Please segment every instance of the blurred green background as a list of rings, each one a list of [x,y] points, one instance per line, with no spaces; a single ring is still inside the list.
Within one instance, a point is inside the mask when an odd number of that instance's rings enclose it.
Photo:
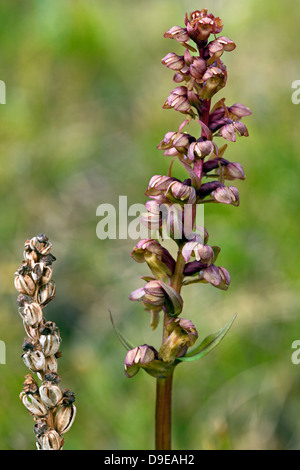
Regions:
[[[123,374],[124,350],[113,332],[108,313],[110,308],[119,329],[134,343],[159,345],[160,333],[150,331],[148,317],[141,306],[128,300],[131,291],[143,285],[138,276],[149,274],[146,266],[136,264],[129,256],[135,240],[99,240],[96,235],[96,207],[103,203],[118,204],[118,195],[128,195],[128,204],[145,203],[144,191],[152,175],[166,173],[170,160],[155,148],[167,131],[177,129],[183,117],[178,113],[161,108],[173,85],[171,71],[161,65],[161,58],[171,51],[179,53],[183,50],[176,42],[163,38],[163,33],[174,25],[183,25],[184,12],[206,7],[224,22],[223,34],[237,42],[237,49],[223,58],[228,70],[228,85],[217,97],[226,96],[227,105],[240,102],[251,108],[253,115],[245,120],[251,136],[229,145],[225,158],[242,163],[247,177],[246,182],[237,182],[241,198],[240,207],[209,205],[204,217],[211,244],[222,246],[219,263],[230,271],[233,280],[227,293],[207,285],[187,286],[183,293],[185,304],[184,315],[195,323],[201,338],[221,327],[237,312],[238,318],[224,342],[203,360],[179,366],[175,373],[173,407],[173,449],[300,449],[300,367],[291,362],[291,343],[300,337],[299,296],[299,243],[300,107],[291,103],[291,82],[300,78],[299,37],[300,3],[292,1],[215,0],[205,3],[193,0],[132,0],[128,1],[58,0],[21,1],[11,0],[0,5],[0,79],[6,83],[6,105],[0,105],[0,180],[1,202],[0,237],[0,339],[6,343],[6,364],[0,365],[0,449],[34,449],[33,421],[18,398],[27,369],[20,358],[25,334],[17,311],[13,275],[21,262],[24,240],[41,232],[49,235],[57,261],[53,267],[58,296],[45,310],[46,319],[58,322],[63,340],[59,368],[63,386],[76,392],[78,413],[72,429],[65,437],[65,449],[153,449],[155,380],[142,372],[129,381]],[[174,166],[177,177],[186,177],[179,166]]]

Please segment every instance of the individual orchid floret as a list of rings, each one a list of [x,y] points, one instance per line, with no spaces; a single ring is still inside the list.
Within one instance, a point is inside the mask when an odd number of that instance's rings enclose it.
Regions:
[[[214,170],[215,171],[214,176],[221,175],[224,179],[228,180],[232,180],[236,179],[245,180],[245,174],[242,165],[237,162],[230,162],[223,158],[216,158],[206,161],[203,165],[203,173],[206,177],[210,172]]]
[[[226,70],[224,66],[221,68],[213,65],[208,68],[202,78],[203,82],[204,82],[203,87],[199,95],[203,100],[209,100],[220,90],[226,85],[227,75]]]
[[[146,196],[153,197],[164,195],[168,189],[171,183],[175,181],[180,181],[175,178],[170,177],[162,175],[156,175],[151,178],[148,187],[145,193]]]
[[[175,266],[175,261],[168,251],[168,250],[161,246],[159,242],[153,239],[141,239],[138,243],[134,248],[130,256],[136,261],[140,263],[146,262],[154,275],[159,279],[163,280],[166,276],[170,277],[173,273]]]
[[[161,281],[157,280],[150,280],[145,286],[136,290],[132,292],[130,296],[130,300],[135,301],[140,301],[146,310],[153,311],[159,311],[164,308],[164,310],[168,312],[169,315],[174,316],[178,315],[181,313],[183,302],[181,297],[172,287]]]
[[[208,44],[209,55],[211,56],[210,60],[208,62],[209,64],[212,63],[222,56],[225,50],[229,52],[232,51],[236,48],[236,44],[231,40],[225,36],[221,36],[216,39],[212,41]]]
[[[251,110],[247,107],[240,103],[237,103],[231,106],[232,107],[227,108],[231,116],[235,118],[235,120],[241,119],[243,117],[248,116],[252,114]]]
[[[204,244],[203,244],[195,239],[194,240],[187,242],[184,246],[182,250],[182,254],[186,262],[190,262],[189,261],[192,256],[198,261],[201,261],[206,264],[209,265],[214,261],[214,251],[212,247],[208,245]]]
[[[164,36],[165,38],[176,39],[178,42],[187,47],[189,40],[190,42],[190,37],[188,33],[186,28],[183,28],[179,26],[174,26],[166,32],[165,31]]]
[[[227,204],[231,204],[235,206],[239,206],[239,192],[237,188],[233,186],[229,186],[229,187],[222,185],[224,186],[219,186],[216,190],[211,193],[211,197],[217,202]]]
[[[173,90],[169,96],[165,101],[163,107],[165,109],[169,109],[174,108],[175,110],[180,112],[184,114],[194,114],[191,110],[191,105],[188,96],[188,89],[184,86],[179,86]]]
[[[201,11],[197,10],[191,13],[189,17],[186,14],[185,19],[185,23],[187,27],[187,31],[192,40],[197,43],[207,40],[210,34],[217,34],[221,32],[223,28],[222,22],[220,18],[216,17],[212,14],[208,14],[206,9],[202,9]]]
[[[223,137],[225,139],[232,142],[236,142],[236,134],[239,136],[243,136],[248,137],[249,135],[248,130],[245,124],[240,121],[232,121],[231,119],[227,119],[225,124],[219,129],[218,134],[219,135]]]
[[[201,261],[193,261],[185,265],[184,276],[193,276],[192,280],[188,280],[184,281],[184,284],[197,283],[209,283],[214,286],[222,290],[227,290],[230,284],[230,274],[225,268],[216,266],[214,264],[208,265]],[[193,277],[197,275],[196,279]]]
[[[168,54],[162,59],[162,64],[167,66],[170,69],[175,71],[179,71],[183,69],[186,66],[185,61],[183,56],[179,56],[176,54],[172,52]]]
[[[203,76],[206,71],[207,67],[207,64],[205,60],[201,58],[193,58],[192,63],[191,63],[189,68],[189,72],[192,78],[197,82],[202,83],[203,81]]]
[[[226,165],[222,166],[221,165],[223,178],[227,180],[233,180],[237,179],[244,180],[245,178],[245,174],[242,165],[237,162],[230,162]],[[216,174],[218,175],[220,172],[220,168],[216,168]]]
[[[196,201],[196,190],[192,187],[189,185],[182,183],[179,181],[173,181],[168,187],[166,192],[165,194],[168,199],[172,202],[182,204],[194,204]]]
[[[212,265],[202,270],[200,270],[199,275],[199,279],[211,284],[212,285],[222,290],[227,290],[230,284],[230,274],[225,268]]]
[[[164,155],[173,156],[178,156],[181,154],[186,154],[191,143],[191,142],[195,141],[195,138],[188,134],[179,132],[168,132],[163,139],[156,147],[160,150],[164,150]]]
[[[139,346],[131,350],[129,350],[125,358],[124,365],[124,371],[126,376],[130,378],[137,374],[142,366],[143,368],[156,359],[157,359],[158,355],[157,351],[153,347],[146,345]]]
[[[197,331],[194,325],[190,320],[181,318],[176,318],[169,321],[166,327],[168,334],[161,347],[159,350],[158,355],[160,359],[167,363],[173,363],[176,358],[184,356],[188,348],[194,344],[198,337]]]
[[[212,141],[208,140],[203,140],[205,139],[201,138],[195,142],[192,142],[189,147],[187,155],[188,159],[191,161],[210,156],[214,152],[215,148],[215,147]]]

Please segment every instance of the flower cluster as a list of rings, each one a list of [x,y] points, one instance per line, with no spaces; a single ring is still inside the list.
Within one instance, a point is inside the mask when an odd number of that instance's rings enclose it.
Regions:
[[[219,34],[224,27],[221,20],[204,9],[185,16],[185,27],[174,26],[165,33],[164,37],[174,39],[186,49],[182,55],[172,52],[162,58],[162,64],[174,72],[173,80],[177,84],[163,104],[164,109],[174,109],[186,117],[177,130],[167,132],[157,147],[172,159],[167,175],[152,176],[145,194],[150,198],[146,205],[147,213],[143,215],[142,222],[153,230],[157,230],[161,239],[165,225],[169,227],[169,233],[178,246],[177,261],[155,238],[141,240],[131,253],[132,258],[139,263],[146,262],[154,277],[145,277],[146,284],[132,293],[130,299],[141,303],[151,314],[151,327],[157,328],[160,312],[164,312],[164,327],[163,342],[159,352],[147,344],[128,351],[125,361],[125,374],[131,378],[141,368],[154,375],[153,370],[157,370],[157,377],[163,377],[176,362],[197,339],[197,332],[191,321],[178,318],[183,309],[183,301],[180,293],[182,286],[192,283],[208,283],[220,289],[227,290],[230,283],[230,274],[225,268],[215,265],[221,248],[208,245],[208,232],[195,227],[196,204],[217,203],[239,206],[239,190],[230,182],[245,179],[245,173],[240,163],[228,161],[224,156],[229,142],[235,142],[238,135],[248,137],[248,129],[241,119],[251,114],[250,109],[239,103],[227,106],[224,98],[217,100],[212,106],[212,99],[227,84],[227,70],[222,60],[223,54],[234,50],[236,46],[232,40]],[[187,172],[187,177],[183,182],[172,175],[173,162],[177,159]],[[200,136],[194,136],[182,130],[193,120],[199,123]],[[226,140],[220,147],[215,141],[216,136]],[[187,218],[189,229],[185,230]]]
[[[75,395],[68,389],[61,390],[59,383],[61,379],[57,372],[57,360],[61,354],[59,350],[61,342],[60,332],[55,323],[46,320],[43,314],[43,308],[55,297],[55,284],[52,278],[52,265],[55,258],[51,253],[52,244],[43,233],[25,242],[24,259],[21,265],[15,274],[15,286],[20,294],[17,301],[19,308],[19,313],[22,319],[27,336],[24,340],[22,357],[25,364],[42,382],[40,386],[31,374],[26,375],[20,398],[23,403],[35,421],[34,429],[38,450],[61,450],[64,442],[63,436],[71,427],[76,416]]]

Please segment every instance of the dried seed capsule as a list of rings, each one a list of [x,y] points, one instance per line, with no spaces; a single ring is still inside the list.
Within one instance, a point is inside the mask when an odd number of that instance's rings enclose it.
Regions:
[[[42,263],[35,263],[33,267],[32,273],[32,277],[35,282],[41,284],[46,284],[50,281],[52,274],[52,268]]]
[[[14,281],[16,289],[22,294],[33,296],[35,291],[35,284],[31,277],[27,274],[22,275],[17,272],[15,274],[15,279]]]
[[[61,341],[61,339],[58,333],[54,332],[54,333],[44,335],[43,333],[40,337],[40,343],[42,347],[43,352],[46,357],[54,355],[59,349]]]
[[[53,429],[48,429],[42,437],[41,436],[40,442],[41,446],[41,450],[61,450],[63,444],[63,440],[58,433],[58,432]]]
[[[45,382],[39,389],[40,396],[45,405],[49,408],[54,408],[62,398],[62,392],[58,386],[53,384],[50,382]]]
[[[49,241],[47,236],[43,234],[37,235],[39,236],[34,237],[29,241],[29,245],[31,249],[35,251],[41,255],[47,255],[50,251],[52,247],[52,245]]]
[[[57,372],[57,361],[55,357],[56,356],[49,356],[45,358],[45,366],[44,371],[45,375],[46,375],[52,372]],[[37,375],[40,380],[44,380],[42,376],[38,371]]]
[[[22,356],[24,362],[27,367],[34,372],[43,371],[45,367],[46,362],[45,361],[45,357],[42,351],[37,350],[35,351],[29,351],[25,352]]]
[[[55,284],[52,280],[50,282],[46,284],[41,286],[39,289],[37,299],[39,304],[43,305],[44,306],[52,300],[55,296],[56,291]]]
[[[36,417],[42,417],[46,416],[48,411],[47,408],[41,399],[41,398],[38,394],[34,394],[22,392],[21,391],[20,398],[24,405],[30,413]]]
[[[70,405],[72,406],[61,406],[57,412],[55,416],[55,427],[58,432],[58,433],[63,434],[67,432],[71,427],[75,419],[76,413],[76,409],[75,405]]]
[[[26,324],[32,327],[37,327],[38,324],[42,321],[43,317],[42,309],[41,308],[39,304],[35,303],[25,303],[24,306],[19,308],[19,313],[23,319]]]

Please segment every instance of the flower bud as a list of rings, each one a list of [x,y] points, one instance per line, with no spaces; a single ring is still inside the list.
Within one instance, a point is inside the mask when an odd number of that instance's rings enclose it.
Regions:
[[[62,392],[58,386],[50,382],[45,382],[39,389],[40,396],[44,404],[49,408],[54,408],[62,398]]]
[[[27,367],[34,372],[43,371],[45,367],[45,358],[44,353],[38,350],[34,350],[36,351],[29,351],[25,352],[22,356],[24,362]]]
[[[70,405],[72,406],[61,406],[58,410],[55,415],[55,419],[54,424],[55,428],[59,434],[63,434],[67,432],[71,427],[75,419],[76,413],[76,409],[75,405]]]
[[[48,429],[42,436],[40,440],[41,448],[41,450],[61,450],[63,444],[63,440],[58,433],[58,432],[53,429]]]
[[[21,400],[29,412],[31,414],[36,417],[42,417],[46,416],[48,411],[45,405],[38,394],[33,394],[29,393],[21,392],[20,397]]]
[[[19,313],[23,319],[24,322],[28,325],[32,327],[36,327],[42,321],[43,317],[42,309],[38,303],[32,302],[34,303],[26,303],[25,302],[24,307],[19,307]]]

